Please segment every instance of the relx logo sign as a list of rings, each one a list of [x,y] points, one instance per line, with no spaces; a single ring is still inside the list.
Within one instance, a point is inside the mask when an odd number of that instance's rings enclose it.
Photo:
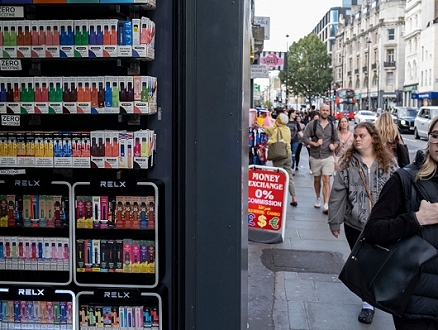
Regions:
[[[18,289],[18,295],[35,296],[44,296],[44,289]]]
[[[113,188],[122,188],[120,187],[126,188],[126,181],[100,181],[100,187]]]
[[[130,296],[130,292],[120,292],[114,291],[112,292],[104,292],[103,295],[104,298],[121,298],[123,299],[128,298],[129,300]]]
[[[38,180],[15,180],[15,186],[38,187],[40,187],[40,181]]]

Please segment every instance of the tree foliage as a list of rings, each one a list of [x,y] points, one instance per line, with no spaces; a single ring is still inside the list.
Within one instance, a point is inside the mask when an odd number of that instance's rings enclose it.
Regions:
[[[325,95],[332,81],[331,57],[328,55],[326,45],[313,33],[301,38],[298,42],[294,42],[288,49],[287,64],[287,71],[280,72],[280,79],[287,87],[288,95],[301,95],[306,97],[311,102],[317,97]]]

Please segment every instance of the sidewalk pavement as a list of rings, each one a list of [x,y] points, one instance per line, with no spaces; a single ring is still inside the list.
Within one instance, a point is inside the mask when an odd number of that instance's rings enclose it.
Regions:
[[[327,223],[327,215],[322,214],[322,207],[318,209],[314,208],[315,196],[313,185],[313,176],[309,172],[307,151],[303,150],[301,156],[300,167],[294,176],[298,201],[298,207],[287,206],[287,215],[285,239],[283,243],[275,244],[266,244],[249,242],[248,251],[248,330],[352,330],[356,329],[379,330],[394,330],[391,315],[376,309],[373,323],[369,325],[358,322],[357,318],[362,306],[361,300],[346,288],[338,278],[339,271],[350,252],[342,227],[341,236],[336,239],[330,232]],[[300,269],[287,269],[292,267],[290,260],[296,260],[313,272],[304,272]],[[304,250],[305,260],[299,260],[296,255],[300,256]],[[323,269],[330,269],[328,275]]]

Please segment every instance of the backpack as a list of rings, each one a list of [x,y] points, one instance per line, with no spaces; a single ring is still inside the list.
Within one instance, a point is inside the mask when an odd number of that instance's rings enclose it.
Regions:
[[[311,138],[317,137],[316,135],[317,125],[319,121],[320,120],[314,120],[313,123],[313,134]],[[329,122],[331,126],[331,135],[332,143],[334,140],[334,135],[335,131],[333,122],[329,120]]]

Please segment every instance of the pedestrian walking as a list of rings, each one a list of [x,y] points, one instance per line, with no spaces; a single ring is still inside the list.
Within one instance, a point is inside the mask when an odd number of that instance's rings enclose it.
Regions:
[[[330,176],[332,176],[334,172],[334,159],[333,155],[334,151],[339,145],[339,140],[338,135],[333,123],[328,120],[330,110],[328,105],[323,104],[320,109],[319,114],[319,119],[308,124],[304,132],[303,138],[303,142],[310,145],[310,159],[311,167],[314,177],[314,188],[316,196],[314,207],[319,209],[321,206],[321,189],[322,187],[323,203],[323,213],[328,214],[329,209],[328,204],[330,192]]]
[[[392,156],[387,150],[374,124],[363,121],[354,127],[354,138],[352,146],[347,150],[341,159],[333,184],[330,195],[329,204],[328,222],[331,233],[338,239],[343,223],[347,241],[351,250],[365,225],[372,208],[372,203],[378,199],[381,189],[398,167]],[[359,322],[371,324],[374,316],[374,307],[363,300],[363,305],[358,317]]]
[[[371,243],[380,244],[395,241],[414,234],[418,234],[435,247],[438,248],[438,139],[438,118],[436,117],[432,120],[428,133],[428,140],[426,148],[422,151],[417,152],[414,162],[403,169],[398,170],[388,181],[384,187],[364,229],[364,238]],[[438,259],[436,258],[423,264],[418,275],[418,280],[413,292],[401,317],[393,315],[393,320],[396,330],[427,330],[438,329]],[[402,171],[406,171],[410,175],[410,180],[402,180]],[[416,199],[411,197],[416,190]]]
[[[340,159],[344,153],[348,150],[353,143],[353,133],[350,131],[348,119],[344,117],[342,117],[338,122],[337,128],[339,140],[340,142],[334,153],[335,169],[335,171],[338,167],[338,164]]]
[[[297,149],[295,153],[295,171],[299,170],[299,167],[300,157],[303,145],[302,139],[305,126],[302,122],[302,115],[297,115],[295,118],[295,120],[298,124],[300,127],[301,131],[297,132],[298,138],[298,144]]]
[[[295,120],[296,116],[296,111],[292,109],[288,111],[289,117],[289,121],[287,125],[290,128],[291,132],[291,140],[292,162],[292,166],[293,173],[296,169],[296,154],[298,147],[300,139],[300,135],[302,135],[302,129],[298,122]]]
[[[268,146],[276,142],[277,142],[277,132],[281,133],[281,135],[286,145],[288,153],[288,157],[284,159],[273,160],[273,166],[276,167],[282,168],[288,173],[289,177],[289,182],[288,186],[292,199],[291,203],[289,204],[295,207],[299,204],[298,203],[296,195],[295,183],[294,182],[292,168],[291,169],[292,160],[291,143],[290,145],[291,137],[291,132],[288,126],[289,119],[287,115],[281,112],[277,117],[274,127],[262,126],[269,138],[268,143],[267,141]],[[257,123],[253,127],[258,128],[260,127]]]

